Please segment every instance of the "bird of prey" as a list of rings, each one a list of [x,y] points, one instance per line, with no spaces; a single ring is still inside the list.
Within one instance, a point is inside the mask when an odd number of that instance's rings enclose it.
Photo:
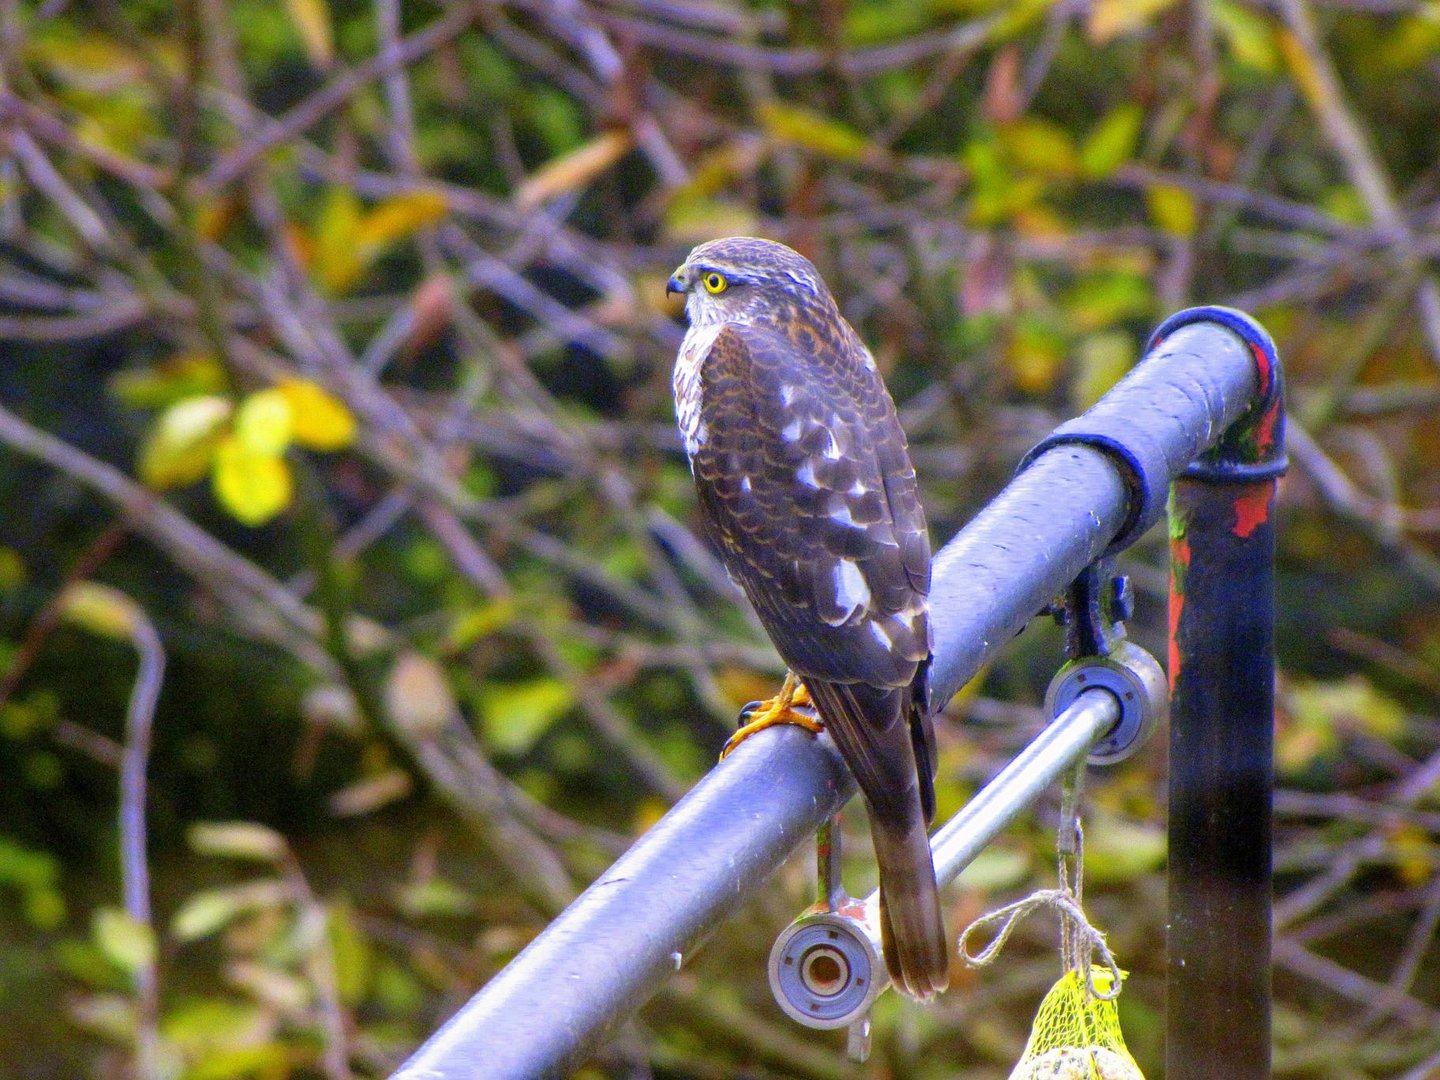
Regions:
[[[948,950],[926,830],[934,811],[935,744],[928,700],[930,544],[904,433],[872,355],[846,320],[811,262],[782,243],[737,236],[698,245],[668,281],[666,290],[685,293],[689,325],[673,371],[677,413],[706,528],[732,578],[741,586],[791,673],[782,692],[743,733],[776,722],[805,722],[789,707],[812,702],[867,799],[880,880],[882,940],[887,966],[897,988],[925,1000],[948,985]]]

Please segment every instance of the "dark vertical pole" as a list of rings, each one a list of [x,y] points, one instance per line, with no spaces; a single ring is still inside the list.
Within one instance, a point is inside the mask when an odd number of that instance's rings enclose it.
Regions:
[[[1169,826],[1169,922],[1167,992],[1167,1080],[1268,1080],[1271,1073],[1271,819],[1273,776],[1273,684],[1274,496],[1284,459],[1279,371],[1269,337],[1251,320],[1223,311],[1227,324],[1248,342],[1259,369],[1260,397],[1253,408],[1173,485],[1169,510],[1171,569],[1169,672],[1171,687]]]

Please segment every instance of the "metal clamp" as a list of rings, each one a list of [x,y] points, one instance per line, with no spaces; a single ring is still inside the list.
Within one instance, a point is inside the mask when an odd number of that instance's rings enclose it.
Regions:
[[[771,950],[768,968],[772,991],[782,1010],[795,1021],[815,1029],[849,1028],[847,1055],[859,1063],[867,1059],[870,1047],[870,1006],[888,981],[876,920],[867,902],[847,895],[840,880],[841,852],[840,818],[837,814],[816,834],[819,875],[819,902],[780,934]]]
[[[1096,742],[1087,759],[1091,764],[1112,764],[1128,758],[1145,743],[1169,711],[1168,681],[1156,658],[1127,639],[1124,623],[1133,613],[1133,596],[1128,577],[1111,574],[1109,559],[1100,559],[1085,570],[1070,587],[1062,604],[1050,610],[1067,630],[1066,650],[1069,658],[1048,687],[1044,706],[1052,719],[1061,716],[1086,690],[1103,689],[1113,694],[1120,708],[1120,719]]]
[[[1120,720],[1096,742],[1087,758],[1089,763],[1099,765],[1113,764],[1128,758],[1148,740],[1168,712],[1168,687],[1165,673],[1153,656],[1129,640],[1119,642],[1107,656],[1094,655],[1067,662],[1052,681],[1046,693],[1045,708],[1052,718],[1060,716],[1087,690],[1103,689],[1114,695],[1120,707]]]

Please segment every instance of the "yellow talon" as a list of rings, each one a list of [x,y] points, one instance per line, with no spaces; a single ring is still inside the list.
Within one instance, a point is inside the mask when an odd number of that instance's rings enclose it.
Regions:
[[[722,749],[720,761],[726,757],[744,741],[763,729],[782,724],[794,724],[815,733],[823,731],[823,724],[813,713],[813,706],[808,690],[802,682],[791,673],[787,673],[785,681],[779,693],[775,697],[759,703],[750,713],[750,719],[733,734]],[[805,708],[811,712],[798,712],[796,708]]]

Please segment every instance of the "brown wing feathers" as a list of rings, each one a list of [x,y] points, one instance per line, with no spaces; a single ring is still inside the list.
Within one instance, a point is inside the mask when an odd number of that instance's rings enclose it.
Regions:
[[[888,394],[852,331],[848,356],[829,338],[811,340],[805,353],[775,331],[752,325],[727,324],[716,336],[700,368],[700,414],[707,435],[691,460],[707,526],[782,656],[807,687],[869,803],[882,883],[882,927],[888,963],[897,986],[923,998],[945,987],[947,960],[943,926],[925,832],[933,810],[934,747],[925,680],[931,648],[925,598],[929,582],[929,542],[905,443]]]

